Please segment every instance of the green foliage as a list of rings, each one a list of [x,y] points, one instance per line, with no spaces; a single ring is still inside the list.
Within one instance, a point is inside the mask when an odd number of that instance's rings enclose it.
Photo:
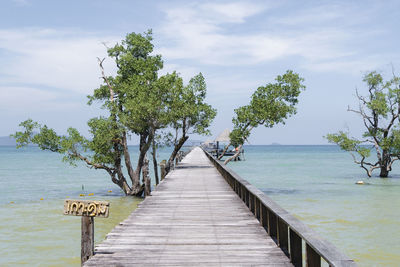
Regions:
[[[364,75],[363,80],[367,86],[368,92],[366,96],[359,95],[357,90],[357,95],[360,105],[358,110],[354,110],[350,109],[348,110],[356,113],[361,116],[366,129],[366,131],[362,134],[363,140],[347,137],[349,136],[341,131],[335,134],[329,134],[325,137],[330,142],[339,145],[342,150],[353,152],[357,152],[361,159],[360,161],[354,161],[366,170],[369,177],[375,168],[381,168],[381,177],[386,177],[391,168],[393,161],[398,159],[400,155],[400,134],[398,122],[399,122],[400,102],[400,78],[394,75],[392,79],[385,82],[381,74],[374,71]],[[378,160],[375,162],[366,162],[365,159],[369,157],[372,149],[365,146],[372,144],[375,149]]]
[[[108,118],[100,117],[98,118],[93,118],[88,121],[89,131],[92,137],[90,141],[91,142],[87,142],[87,147],[93,152],[92,161],[96,163],[103,164],[108,164],[112,165],[115,161],[122,153],[122,141],[121,141],[123,129],[117,122],[110,117]]]
[[[108,108],[112,114],[118,115],[118,120],[130,131],[136,134],[141,134],[148,131],[149,127],[153,127],[160,122],[161,113],[166,111],[165,107],[169,89],[177,79],[176,74],[169,74],[159,79],[158,75],[158,71],[164,66],[160,55],[151,55],[153,48],[151,30],[144,34],[129,33],[126,37],[124,41],[107,50],[110,57],[114,58],[118,69],[116,78],[106,77],[111,85],[115,94],[112,102],[110,99],[110,88],[105,84],[96,89],[93,95],[89,97],[89,104],[96,100],[104,102],[104,107]]]
[[[234,146],[235,147],[237,147],[242,144],[246,141],[246,137],[250,135],[250,133],[249,129],[237,128],[235,128],[231,131],[230,136],[230,144]]]
[[[231,132],[230,137],[235,146],[239,144],[243,144],[250,134],[252,129],[260,125],[270,128],[277,124],[281,123],[284,124],[287,118],[296,113],[296,105],[298,102],[298,97],[305,86],[301,83],[305,80],[296,73],[290,70],[289,70],[283,75],[278,75],[275,80],[275,83],[269,83],[264,86],[258,87],[253,94],[249,105],[243,106],[235,109],[235,117],[233,118],[234,130]]]
[[[43,126],[36,122],[34,122],[30,119],[29,119],[19,124],[19,126],[23,127],[25,131],[17,131],[14,135],[10,135],[15,138],[17,143],[18,148],[25,146],[29,144],[36,144],[40,149],[44,150],[48,150],[59,153],[64,155],[63,161],[70,163],[71,165],[75,165],[75,161],[79,160],[77,153],[86,152],[87,146],[89,142],[86,138],[82,137],[76,129],[72,128],[68,128],[68,135],[61,136],[57,135],[54,130],[49,128],[45,125]]]
[[[340,132],[336,134],[329,134],[325,137],[330,143],[334,143],[340,146],[341,149],[347,151],[352,152],[350,151],[357,152],[360,156],[365,157],[369,157],[370,155],[371,150],[368,148],[361,146],[362,142],[356,139],[352,138],[351,138],[347,135],[349,134],[342,131],[338,131]]]
[[[107,49],[108,55],[115,61],[117,68],[117,73],[116,77],[106,76],[103,67],[103,60],[99,60],[103,82],[88,98],[88,105],[97,102],[102,103],[102,108],[108,111],[108,116],[92,118],[88,122],[91,139],[85,139],[75,128],[68,128],[68,135],[57,135],[54,130],[31,120],[24,121],[19,125],[25,130],[16,132],[14,136],[18,147],[24,146],[30,143],[36,144],[42,149],[54,151],[64,155],[63,160],[73,165],[79,160],[83,161],[90,167],[106,170],[111,177],[112,181],[123,189],[126,194],[141,194],[140,175],[144,157],[155,137],[161,140],[156,131],[172,126],[175,129],[184,129],[185,135],[189,128],[197,133],[202,134],[208,133],[207,129],[217,112],[204,102],[206,94],[206,84],[201,73],[190,80],[188,85],[184,87],[182,79],[176,72],[170,73],[159,77],[158,72],[163,68],[163,62],[160,55],[153,55],[152,33],[149,31],[143,34],[130,33],[119,43],[112,47]],[[135,171],[130,161],[127,140],[130,135],[138,135],[140,139],[139,160]],[[132,183],[132,189],[127,183],[122,170],[124,163]],[[165,134],[163,142],[170,142],[171,134]]]
[[[211,107],[211,105],[205,103],[206,93],[206,84],[202,73],[200,73],[192,78],[191,78],[187,86],[177,86],[171,99],[169,118],[173,129],[182,129],[184,132],[184,136],[191,128],[193,133],[205,135],[209,134],[209,130],[207,129],[216,115],[216,110]]]

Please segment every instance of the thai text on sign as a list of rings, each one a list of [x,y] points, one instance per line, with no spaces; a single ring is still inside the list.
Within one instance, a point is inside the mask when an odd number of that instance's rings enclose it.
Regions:
[[[109,202],[103,201],[96,201],[76,200],[72,200],[68,199],[64,201],[64,215],[82,216],[95,217],[102,217],[107,218],[109,214]]]

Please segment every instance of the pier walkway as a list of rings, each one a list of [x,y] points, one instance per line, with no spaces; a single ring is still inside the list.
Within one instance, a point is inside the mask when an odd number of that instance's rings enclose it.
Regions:
[[[194,148],[182,161],[156,188],[139,206],[129,217],[108,234],[106,239],[95,248],[95,254],[83,265],[88,266],[204,266],[291,266],[290,260],[271,238],[240,197],[236,194],[200,148]]]

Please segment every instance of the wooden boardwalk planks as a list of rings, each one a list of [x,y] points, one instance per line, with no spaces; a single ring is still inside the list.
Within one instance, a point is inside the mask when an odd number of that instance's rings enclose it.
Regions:
[[[94,249],[96,254],[84,266],[225,266],[292,266],[288,258],[268,235],[246,206],[232,190],[208,159],[201,149],[195,148],[159,185],[140,205],[129,217],[108,234],[106,239]]]

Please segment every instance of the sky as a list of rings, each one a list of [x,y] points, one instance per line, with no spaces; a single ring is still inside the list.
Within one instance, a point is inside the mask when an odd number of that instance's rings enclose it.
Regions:
[[[217,109],[218,114],[211,127],[212,136],[193,139],[213,139],[226,128],[231,128],[234,109],[249,103],[251,95],[257,87],[273,82],[275,77],[289,69],[293,70],[305,79],[306,90],[300,95],[297,114],[287,120],[285,125],[278,125],[272,129],[261,126],[252,131],[249,144],[328,144],[323,136],[329,133],[348,129],[353,136],[359,136],[363,130],[360,118],[346,110],[348,106],[358,108],[355,93],[357,87],[361,94],[366,91],[361,77],[368,71],[377,70],[390,80],[393,71],[400,75],[400,38],[399,1],[162,1],[84,0],[80,1],[24,0],[3,0],[0,15],[0,136],[9,135],[19,129],[18,124],[28,118],[47,125],[62,134],[72,125],[86,135],[88,129],[86,123],[91,118],[102,114],[98,106],[87,106],[87,96],[102,83],[97,59],[106,57],[106,49],[104,45],[111,46],[120,41],[130,32],[142,33],[152,28],[156,54],[161,54],[165,63],[161,74],[177,70],[186,82],[193,76],[202,71],[207,83],[207,102]],[[113,75],[116,69],[111,59],[106,58],[105,65],[106,74]]]

